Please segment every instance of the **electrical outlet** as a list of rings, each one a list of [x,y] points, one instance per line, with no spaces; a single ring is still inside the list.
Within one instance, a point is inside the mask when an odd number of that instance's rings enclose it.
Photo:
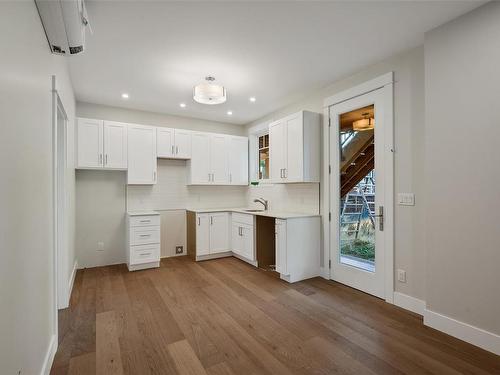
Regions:
[[[176,246],[175,249],[175,253],[178,254],[182,254],[183,252],[183,246]]]
[[[100,241],[97,244],[97,251],[104,251],[104,242]]]
[[[397,277],[399,282],[406,283],[406,271],[401,269],[398,269],[397,272]]]
[[[413,193],[398,193],[398,205],[413,206],[415,205],[415,194]]]

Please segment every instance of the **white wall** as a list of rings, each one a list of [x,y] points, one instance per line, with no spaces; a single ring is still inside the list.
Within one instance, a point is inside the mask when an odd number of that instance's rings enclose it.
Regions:
[[[126,172],[94,171],[77,171],[76,178],[76,248],[79,267],[87,267],[126,262],[126,241],[125,214],[127,210],[155,209],[161,212],[161,256],[171,256],[175,254],[175,246],[182,246],[186,251],[186,236],[185,209],[190,207],[194,208],[246,206],[246,187],[196,186],[186,186],[187,178],[186,161],[158,159],[158,184],[150,186],[126,186]],[[126,122],[238,135],[244,135],[246,130],[243,126],[207,121],[197,119],[77,102],[77,116]],[[104,242],[104,251],[97,251],[97,245],[100,241]]]
[[[395,192],[415,192],[417,205],[413,207],[395,206],[395,267],[407,270],[407,283],[400,283],[396,281],[396,290],[420,299],[424,299],[424,259],[423,222],[424,200],[422,190],[424,185],[423,180],[424,165],[423,160],[424,112],[424,58],[423,47],[419,47],[388,59],[375,65],[368,67],[357,74],[334,83],[318,91],[304,93],[304,99],[247,125],[247,131],[251,129],[301,110],[309,110],[314,112],[323,113],[323,102],[325,98],[391,71],[395,73],[394,97],[395,131]],[[271,196],[281,196],[279,190],[285,188],[279,185],[275,185],[271,189],[276,189],[267,193]],[[304,187],[308,193],[303,193],[304,200],[313,193],[314,186]],[[263,194],[269,188],[259,187]],[[325,192],[321,189],[320,198],[325,197]]]
[[[1,169],[0,190],[0,365],[2,374],[40,374],[54,330],[53,250],[52,171],[52,108],[51,75],[57,75],[59,93],[69,117],[67,186],[68,190],[68,268],[73,262],[74,205],[73,160],[72,156],[74,113],[74,98],[65,58],[51,54],[35,5],[33,1],[6,2],[2,1],[0,5],[0,48],[2,52],[0,60],[0,150]]]
[[[500,221],[500,176],[498,172],[500,157],[498,150],[500,135],[500,124],[498,108],[500,80],[500,3],[492,2],[426,34],[425,40],[426,104],[425,158],[426,182],[425,197],[428,208],[425,215],[427,239],[427,258],[426,262],[427,278],[426,292],[427,308],[431,310],[494,333],[500,334],[500,248],[498,238],[498,225]]]

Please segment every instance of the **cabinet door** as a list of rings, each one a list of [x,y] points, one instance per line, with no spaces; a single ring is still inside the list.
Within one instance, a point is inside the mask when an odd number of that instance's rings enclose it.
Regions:
[[[229,174],[229,183],[233,185],[248,185],[248,139],[244,137],[228,137],[228,158]]]
[[[174,158],[174,129],[168,128],[157,128],[157,156],[160,158]]]
[[[243,246],[243,242],[241,232],[241,227],[239,223],[232,223],[231,228],[231,248],[234,253],[238,255],[243,256],[244,250]]]
[[[157,179],[156,140],[156,128],[152,127],[136,125],[129,125],[128,134],[128,184],[156,184]]]
[[[211,181],[214,184],[228,184],[229,180],[228,176],[227,159],[227,154],[226,135],[210,135],[210,159]]]
[[[304,161],[303,142],[303,125],[301,113],[285,118],[286,134],[286,159],[284,175],[285,177],[285,181],[294,182],[303,181],[303,165]]]
[[[253,261],[254,260],[254,227],[249,225],[243,224],[241,226],[242,249],[243,250],[241,255],[246,258]]]
[[[219,213],[214,213],[210,214],[210,254],[222,252],[229,251],[229,214],[226,212]]]
[[[270,164],[270,177],[271,181],[278,182],[282,182],[284,178],[284,174],[286,161],[286,129],[285,122],[281,120],[270,124],[269,130]]]
[[[210,237],[209,218],[209,214],[197,214],[196,221],[196,256],[203,255],[208,255],[210,252]]]
[[[184,159],[190,159],[191,157],[192,138],[192,134],[190,131],[184,130],[175,129],[175,158]]]
[[[90,119],[79,118],[77,128],[77,168],[101,168],[103,165],[103,121]]]
[[[287,266],[287,257],[286,224],[286,220],[276,219],[275,224],[275,237],[276,235],[275,247],[276,271],[281,274],[288,275]]]
[[[190,165],[190,172],[191,184],[207,184],[211,181],[210,162],[210,138],[208,134],[202,133],[192,133],[192,149]]]
[[[128,125],[123,123],[107,121],[104,121],[104,167],[112,169],[127,169],[127,162],[128,158],[127,153],[127,133]]]

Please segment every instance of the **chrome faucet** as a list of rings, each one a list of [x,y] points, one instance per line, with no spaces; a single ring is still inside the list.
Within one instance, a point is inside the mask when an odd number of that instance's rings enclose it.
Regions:
[[[256,200],[255,198],[253,202],[257,202],[262,204],[264,206],[264,210],[267,211],[268,207],[268,201],[262,198],[257,198]]]

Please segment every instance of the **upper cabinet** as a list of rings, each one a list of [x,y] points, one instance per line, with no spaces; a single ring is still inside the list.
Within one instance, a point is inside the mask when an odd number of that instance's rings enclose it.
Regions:
[[[127,169],[127,124],[115,122],[91,119],[79,118],[77,125],[77,168],[82,169],[114,169],[123,170]]]
[[[249,143],[247,137],[228,136],[227,141],[227,154],[229,174],[229,184],[234,185],[248,185],[249,178],[248,163],[248,151]]]
[[[192,131],[186,130],[157,127],[157,157],[162,158],[191,159],[192,135]]]
[[[156,147],[157,143],[156,136],[156,127],[129,124],[128,129],[128,163],[127,184],[156,184],[157,180],[157,162]]]
[[[270,174],[271,182],[278,183],[320,182],[320,119],[319,114],[305,111],[302,111],[273,122],[269,126],[270,170]]]
[[[191,158],[188,162],[189,173],[188,174],[189,184],[194,185],[248,185],[248,138],[244,137],[232,136],[219,134],[192,132],[192,149]]]

